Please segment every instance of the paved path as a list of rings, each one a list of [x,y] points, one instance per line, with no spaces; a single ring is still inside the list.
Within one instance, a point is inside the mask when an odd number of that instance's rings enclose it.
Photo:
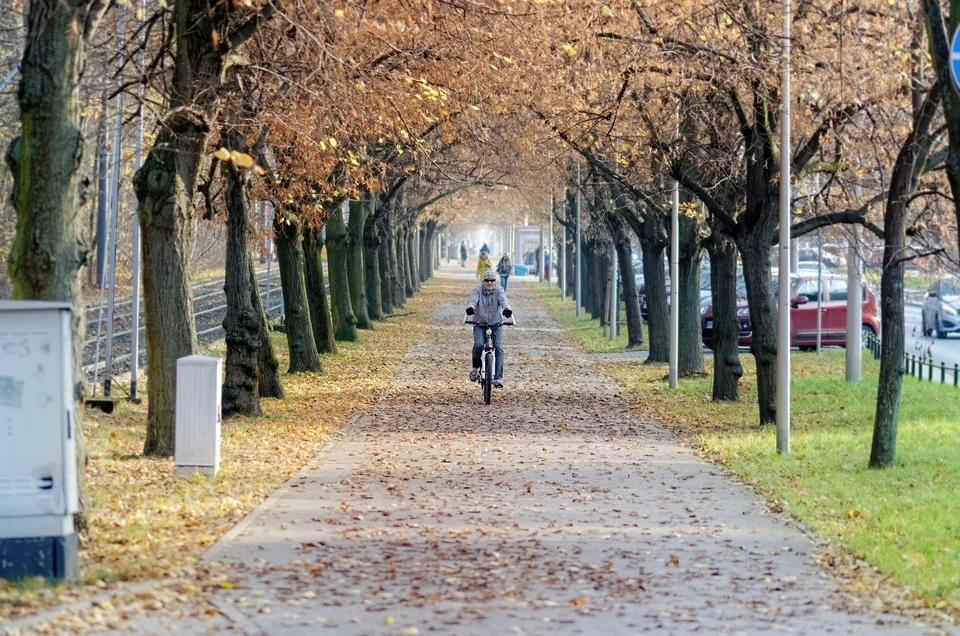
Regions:
[[[218,558],[233,565],[233,589],[219,591],[215,601],[232,620],[142,620],[126,625],[130,630],[195,632],[232,627],[250,633],[424,634],[429,632],[457,634],[814,633],[923,633],[923,627],[898,617],[846,613],[838,608],[834,585],[809,560],[814,543],[798,529],[770,515],[752,492],[681,446],[667,430],[634,414],[615,383],[597,372],[593,359],[576,351],[523,282],[511,282],[511,297],[521,326],[506,331],[506,389],[495,392],[493,405],[483,406],[478,386],[466,382],[470,331],[460,324],[462,303],[472,282],[452,274],[439,282],[451,287],[451,300],[435,314],[435,326],[406,356],[390,391],[327,449],[318,470],[303,477],[218,552]]]

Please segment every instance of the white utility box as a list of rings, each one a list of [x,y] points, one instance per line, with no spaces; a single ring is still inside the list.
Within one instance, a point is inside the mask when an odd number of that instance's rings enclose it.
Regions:
[[[220,458],[222,361],[218,358],[194,355],[177,359],[176,401],[175,461],[177,475],[187,475],[200,472],[213,476],[218,471]]]
[[[43,576],[49,578],[75,578],[77,571],[77,543],[73,517],[78,508],[73,379],[72,308],[68,303],[37,301],[0,301],[0,578],[11,580],[29,576]]]

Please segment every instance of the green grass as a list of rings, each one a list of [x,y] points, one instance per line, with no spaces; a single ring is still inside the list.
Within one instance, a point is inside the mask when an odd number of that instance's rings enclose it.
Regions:
[[[677,391],[671,391],[662,380],[664,373],[661,365],[642,365],[632,361],[605,361],[602,366],[636,397],[636,407],[674,429],[770,498],[781,501],[790,513],[820,535],[844,545],[931,605],[960,609],[960,389],[905,377],[900,405],[897,463],[887,470],[868,469],[879,366],[865,351],[862,383],[854,385],[844,381],[845,351],[827,350],[819,357],[814,353],[793,353],[791,455],[781,456],[775,452],[775,427],[757,427],[758,413],[754,363],[749,353],[740,355],[744,368],[740,403],[716,403],[710,400],[712,377],[684,379]],[[557,300],[546,302],[553,316],[586,344],[597,340],[601,331],[596,321],[571,320],[572,302],[569,311]],[[712,372],[712,360],[707,356],[707,370]]]
[[[535,287],[540,299],[548,308],[551,315],[559,324],[573,335],[584,350],[591,353],[607,353],[627,350],[628,343],[625,310],[621,307],[618,320],[618,336],[613,340],[609,339],[600,323],[599,319],[591,319],[589,312],[583,310],[580,317],[576,317],[576,307],[571,297],[561,301],[559,289],[555,286],[549,287],[544,283],[539,283]],[[648,350],[648,336],[646,326],[642,325],[644,344],[633,350]]]

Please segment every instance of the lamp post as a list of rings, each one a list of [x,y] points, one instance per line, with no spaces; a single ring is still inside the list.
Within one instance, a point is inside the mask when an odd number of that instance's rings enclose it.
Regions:
[[[781,150],[781,181],[779,209],[779,305],[777,347],[777,386],[776,445],[778,454],[790,453],[790,430],[791,410],[790,387],[791,333],[790,308],[790,248],[791,160],[790,69],[791,5],[790,0],[784,0],[783,54],[784,58],[782,85]]]

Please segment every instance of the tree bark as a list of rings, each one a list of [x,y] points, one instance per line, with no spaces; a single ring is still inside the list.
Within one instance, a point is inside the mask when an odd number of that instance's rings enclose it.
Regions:
[[[258,349],[258,392],[260,397],[283,398],[284,393],[279,373],[279,365],[270,335],[267,318],[260,293],[253,260],[248,258],[249,267],[248,272],[251,303],[258,318],[258,328],[260,340],[260,345]]]
[[[405,276],[403,268],[402,249],[398,230],[391,228],[388,232],[387,239],[389,246],[392,300],[393,309],[405,307],[406,302],[405,285],[403,281]]]
[[[350,240],[339,206],[330,211],[326,229],[326,249],[327,247],[331,307],[335,338],[342,341],[354,341],[358,338],[357,321],[352,304],[350,284],[348,255]]]
[[[873,468],[889,467],[895,463],[899,405],[904,369],[905,336],[904,321],[904,265],[903,258],[906,247],[906,227],[909,202],[916,186],[915,170],[918,157],[929,142],[929,127],[934,116],[942,85],[938,81],[929,92],[918,114],[912,131],[898,154],[891,177],[884,220],[884,232],[885,242],[881,283],[881,323],[882,327],[881,362],[875,418],[869,466]]]
[[[628,335],[628,348],[638,347],[643,344],[642,326],[639,303],[632,262],[632,249],[629,235],[625,232],[621,221],[615,218],[612,221],[615,246],[617,253],[622,292],[622,301],[625,305]]]
[[[704,363],[700,315],[700,268],[702,252],[695,219],[683,215],[680,219],[680,244],[678,268],[679,287],[678,294],[678,375],[687,376],[704,373]]]
[[[413,247],[415,240],[413,231],[409,229],[404,229],[402,246],[404,259],[405,289],[407,298],[413,297],[417,289],[417,278],[415,257],[415,253]]]
[[[286,332],[290,359],[289,373],[308,372],[316,372],[321,370],[321,363],[312,326],[305,282],[305,261],[302,245],[302,221],[297,215],[285,210],[278,209],[274,219],[275,240],[282,285]]]
[[[662,214],[650,213],[643,225],[642,255],[645,286],[645,295],[648,307],[649,352],[646,363],[662,363],[669,362],[669,339],[668,308],[665,281],[665,269],[664,260],[665,238],[663,231]]]
[[[753,334],[750,349],[756,361],[758,394],[759,418],[761,425],[776,422],[777,312],[770,266],[771,244],[777,225],[778,198],[768,197],[765,204],[775,208],[756,215],[757,222],[751,226],[742,226],[735,239],[742,257],[748,304]]]
[[[369,216],[365,224],[363,235],[364,258],[367,306],[368,314],[372,320],[384,321],[384,312],[380,265],[381,261],[380,252],[382,243],[378,229],[378,220],[376,214],[376,207],[374,213]]]
[[[351,299],[351,305],[356,321],[356,326],[361,329],[373,329],[372,321],[368,312],[366,273],[364,262],[363,230],[371,205],[376,206],[376,197],[374,193],[366,192],[364,200],[351,200],[348,227],[349,240],[347,258],[349,287]]]
[[[305,280],[307,296],[315,342],[319,353],[334,354],[338,353],[333,325],[331,309],[328,303],[326,284],[323,270],[321,254],[323,247],[322,230],[312,228],[308,225],[304,230],[303,242],[305,265]]]
[[[14,298],[69,302],[74,308],[72,328],[74,403],[71,414],[74,423],[79,507],[75,520],[76,532],[82,535],[87,532],[90,507],[85,478],[87,452],[82,425],[82,409],[79,405],[84,393],[84,376],[81,369],[85,326],[80,270],[86,261],[86,251],[81,241],[82,223],[80,212],[85,198],[79,175],[84,143],[80,128],[81,116],[78,87],[83,74],[87,47],[109,3],[94,0],[66,3],[50,0],[34,0],[27,5],[26,23],[27,37],[21,64],[21,78],[17,97],[20,110],[21,135],[9,145],[7,159],[13,178],[11,203],[17,214],[17,228],[8,263]]]
[[[393,313],[393,292],[394,286],[393,279],[394,275],[391,268],[390,250],[391,242],[389,235],[384,236],[385,228],[381,227],[377,229],[377,235],[379,243],[377,251],[381,279],[380,283],[381,305],[384,316],[389,315]]]
[[[711,270],[711,294],[713,319],[713,348],[714,370],[712,396],[714,400],[739,401],[739,381],[743,374],[743,370],[739,357],[739,323],[737,317],[737,296],[736,281],[737,259],[736,247],[731,237],[723,236],[716,228],[706,245],[710,254]]]
[[[249,234],[249,170],[228,163],[224,170],[227,182],[225,199],[228,216],[225,276],[226,313],[223,325],[225,331],[226,353],[225,376],[222,388],[222,413],[225,418],[234,415],[260,416],[261,412],[259,397],[259,349],[261,345],[260,316],[256,314],[251,299],[249,270],[251,266]],[[224,135],[225,145],[232,149],[242,149],[244,145],[242,136],[234,130]]]

